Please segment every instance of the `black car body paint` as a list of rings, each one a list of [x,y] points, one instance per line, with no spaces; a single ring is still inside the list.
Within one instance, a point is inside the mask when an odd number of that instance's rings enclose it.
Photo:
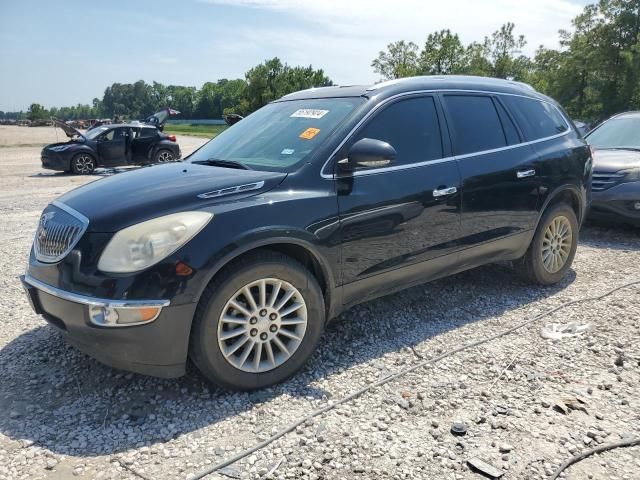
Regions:
[[[53,264],[39,262],[31,252],[25,283],[38,312],[68,334],[70,341],[86,352],[117,367],[160,376],[177,376],[184,372],[193,313],[208,283],[232,260],[263,246],[305,259],[324,288],[328,320],[356,303],[490,262],[520,258],[525,254],[545,208],[562,198],[573,206],[579,222],[583,219],[590,200],[591,152],[566,116],[558,112],[565,128],[546,137],[527,140],[528,130],[520,122],[507,101],[511,97],[527,98],[557,110],[554,101],[517,82],[461,77],[423,77],[368,87],[330,87],[293,93],[274,103],[344,99],[351,102],[350,113],[307,155],[289,167],[270,172],[268,167],[250,170],[184,163],[150,167],[91,183],[59,197],[58,201],[89,219],[87,231],[63,260]],[[398,163],[384,168],[343,172],[337,166],[352,142],[391,104],[413,98],[425,98],[439,129],[429,141],[438,143],[426,160],[419,157],[402,164],[406,152],[398,148]],[[192,240],[155,265],[133,274],[106,274],[96,268],[101,254],[116,231],[152,218],[187,210],[209,211],[215,217]],[[37,289],[40,282],[56,290],[104,300],[170,300],[156,321],[145,325],[112,329],[96,327],[88,321],[86,308]],[[446,95],[488,98],[501,124],[509,124],[509,132],[497,137],[498,147],[460,154],[460,133],[453,130],[454,103]],[[228,133],[251,123],[251,115],[229,129]],[[206,160],[206,149],[201,148],[195,160]],[[213,196],[200,195],[207,192],[221,192]],[[234,187],[252,185],[244,191]]]

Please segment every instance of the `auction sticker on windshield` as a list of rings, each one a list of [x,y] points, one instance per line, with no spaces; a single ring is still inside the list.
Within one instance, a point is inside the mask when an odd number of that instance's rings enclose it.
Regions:
[[[321,118],[329,112],[329,110],[311,109],[299,109],[293,113],[290,117],[307,118],[317,119]]]
[[[299,138],[304,139],[311,139],[315,137],[320,131],[320,129],[316,128],[308,128],[299,135]]]

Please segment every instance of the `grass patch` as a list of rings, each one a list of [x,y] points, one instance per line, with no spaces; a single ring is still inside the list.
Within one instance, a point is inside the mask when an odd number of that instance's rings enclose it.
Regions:
[[[164,133],[169,134],[188,135],[202,137],[213,138],[228,127],[225,125],[213,125],[191,124],[165,124]]]

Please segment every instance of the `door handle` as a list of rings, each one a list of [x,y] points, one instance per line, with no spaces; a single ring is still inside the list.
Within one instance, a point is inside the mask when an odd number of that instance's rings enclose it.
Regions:
[[[433,190],[433,196],[437,198],[438,197],[446,196],[454,194],[458,191],[456,187],[449,187],[447,188],[441,189],[437,189]]]
[[[534,169],[527,169],[529,170],[525,170],[517,171],[517,178],[520,179],[535,176],[536,172]]]

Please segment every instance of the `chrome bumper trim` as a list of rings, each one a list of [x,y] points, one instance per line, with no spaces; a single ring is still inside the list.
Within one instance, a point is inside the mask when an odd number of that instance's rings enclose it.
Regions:
[[[69,292],[60,289],[49,285],[34,278],[26,273],[23,278],[24,282],[39,290],[56,297],[76,303],[92,306],[112,308],[126,308],[165,307],[170,305],[170,300],[122,300],[104,299],[87,296]]]

